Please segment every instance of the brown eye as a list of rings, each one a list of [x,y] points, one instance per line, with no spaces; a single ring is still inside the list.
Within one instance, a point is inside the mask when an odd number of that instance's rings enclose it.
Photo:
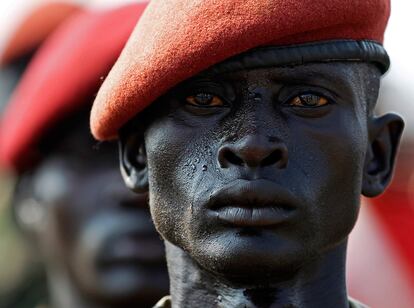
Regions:
[[[318,95],[312,94],[303,94],[298,96],[297,96],[290,100],[289,103],[290,106],[301,107],[321,107],[326,105],[330,103],[329,102],[327,98]]]
[[[191,105],[195,106],[208,107],[219,107],[224,105],[224,103],[221,99],[221,98],[215,95],[207,93],[198,93],[198,94],[191,96],[186,97],[186,102]]]

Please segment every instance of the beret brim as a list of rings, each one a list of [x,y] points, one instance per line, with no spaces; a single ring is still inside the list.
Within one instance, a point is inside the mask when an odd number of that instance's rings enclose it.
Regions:
[[[227,60],[217,64],[208,69],[209,73],[223,73],[242,70],[243,69],[252,69],[268,67],[277,67],[301,65],[311,63],[348,62],[358,62],[371,63],[377,66],[383,75],[388,71],[390,64],[389,56],[382,45],[372,41],[335,40],[333,41],[319,42],[285,46],[271,46],[256,48],[233,57]]]

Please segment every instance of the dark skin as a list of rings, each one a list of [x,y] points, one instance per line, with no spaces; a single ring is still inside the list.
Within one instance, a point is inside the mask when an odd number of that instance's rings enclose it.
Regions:
[[[376,117],[371,114],[378,94],[380,74],[376,66],[360,63],[316,63],[293,67],[274,67],[213,74],[205,72],[175,88],[144,114],[128,124],[121,133],[121,165],[126,184],[135,191],[144,191],[149,187],[151,213],[157,229],[166,242],[173,307],[231,307],[349,307],[345,279],[345,269],[347,238],[357,220],[361,193],[369,197],[379,195],[390,181],[397,147],[403,128],[403,120],[394,113]]]
[[[165,254],[163,245],[154,229],[149,212],[146,194],[133,194],[122,183],[117,162],[117,144],[97,144],[90,135],[88,124],[88,110],[74,119],[69,127],[55,129],[55,136],[48,136],[47,140],[58,140],[52,146],[48,145],[44,159],[29,173],[21,176],[14,202],[18,221],[36,245],[45,264],[52,306],[61,308],[70,307],[152,307],[160,297],[168,293],[168,275],[165,263]]]

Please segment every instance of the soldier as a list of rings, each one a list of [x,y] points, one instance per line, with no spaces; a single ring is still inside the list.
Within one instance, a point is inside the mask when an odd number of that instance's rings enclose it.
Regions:
[[[165,241],[169,268],[171,297],[163,299],[159,307],[350,307],[361,307],[348,297],[345,282],[345,266],[347,238],[357,219],[361,194],[372,198],[384,191],[391,178],[396,150],[403,127],[403,120],[395,113],[376,117],[373,111],[377,98],[381,75],[388,70],[389,59],[382,45],[384,31],[390,12],[388,0],[348,1],[282,1],[252,0],[240,1],[152,0],[120,57],[100,90],[93,106],[91,122],[94,136],[102,141],[119,137],[122,174],[128,187],[136,191],[149,191],[151,213],[157,229]]]
[[[18,176],[18,182],[13,202],[17,220],[38,249],[45,266],[49,289],[50,305],[56,307],[151,307],[168,289],[168,276],[165,264],[163,245],[154,229],[147,206],[147,194],[136,195],[126,189],[122,182],[116,160],[117,147],[111,143],[96,144],[89,132],[89,112],[94,95],[102,82],[100,78],[107,73],[119,54],[146,4],[134,4],[107,11],[87,11],[77,14],[62,25],[44,44],[30,63],[5,112],[0,129],[0,159],[2,167],[14,170]]]

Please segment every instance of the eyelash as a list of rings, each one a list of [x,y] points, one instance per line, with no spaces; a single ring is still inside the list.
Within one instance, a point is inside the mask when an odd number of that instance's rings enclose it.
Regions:
[[[198,88],[195,87],[192,91],[185,93],[184,92],[181,96],[181,101],[186,102],[186,98],[190,97],[191,96],[196,96],[199,94],[208,94],[214,96],[216,96],[223,102],[224,106],[229,106],[230,104],[229,102],[221,92],[220,89],[213,89],[210,87],[202,87],[202,86]]]
[[[293,106],[289,104],[295,97],[307,95],[313,95],[321,97],[327,99],[327,104],[323,106],[332,105],[336,103],[336,101],[330,93],[325,93],[326,91],[322,91],[319,89],[309,89],[309,86],[303,86],[307,88],[306,90],[296,89],[292,89],[288,91],[294,93],[290,95],[285,99],[278,99],[280,105],[285,107],[308,108],[320,108],[324,106],[308,107],[302,106]],[[202,93],[213,95],[218,97],[223,103],[227,107],[231,105],[231,104],[219,90],[218,91],[214,85],[213,87],[209,84],[206,85],[200,84],[193,86],[193,90],[182,95],[181,101],[187,104],[185,99],[190,96],[195,96]]]
[[[224,107],[228,105],[225,101],[225,100],[220,97],[222,96],[211,94],[213,93],[201,92],[194,95],[189,96],[185,99],[187,104],[194,106],[196,106],[202,108],[207,107],[205,108],[218,107]],[[219,98],[218,99],[221,104],[220,106],[208,105],[199,104],[191,103],[189,102],[189,98],[192,98],[197,99],[198,94],[199,95],[204,95],[211,95],[213,102],[215,98]]]
[[[335,104],[335,100],[333,99],[331,95],[315,90],[309,90],[305,91],[297,91],[296,93],[289,95],[289,97],[285,99],[281,100],[281,106],[302,108],[306,108],[306,107],[290,106],[290,102],[296,97],[298,97],[308,95],[313,95],[324,98],[328,101],[327,105],[330,105]],[[319,108],[317,107],[307,107],[309,108]]]

